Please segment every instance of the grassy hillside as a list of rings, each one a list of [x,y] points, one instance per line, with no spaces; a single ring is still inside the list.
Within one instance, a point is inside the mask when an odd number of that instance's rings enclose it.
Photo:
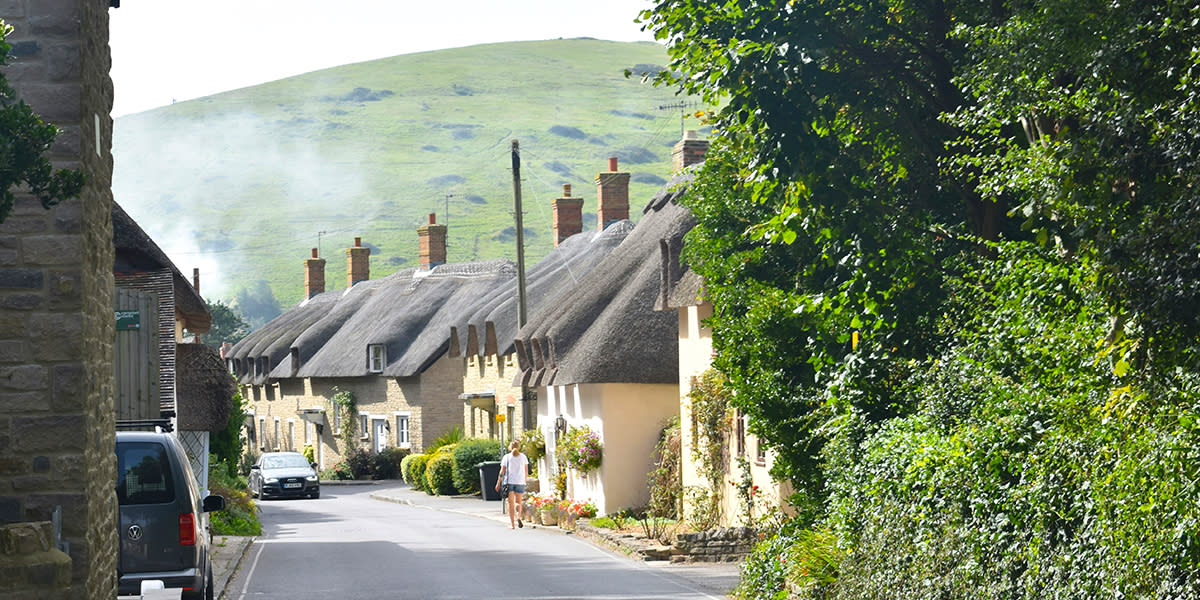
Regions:
[[[373,278],[416,263],[416,229],[432,211],[449,227],[449,261],[514,257],[510,140],[520,140],[527,253],[530,265],[551,250],[551,202],[569,182],[575,195],[585,198],[585,223],[595,224],[595,174],[607,169],[607,156],[619,156],[622,171],[632,172],[631,211],[636,220],[643,205],[670,175],[671,146],[680,138],[681,110],[658,107],[681,101],[670,92],[624,76],[624,69],[666,63],[665,49],[658,45],[579,39],[485,45],[400,56],[330,69],[182,103],[117,119],[114,144],[116,200],[160,243],[184,272],[200,265],[206,297],[232,299],[238,290],[266,282],[284,307],[301,299],[303,280],[302,261],[318,243],[327,261],[327,289],[345,287],[345,250],[357,235],[371,248]]]

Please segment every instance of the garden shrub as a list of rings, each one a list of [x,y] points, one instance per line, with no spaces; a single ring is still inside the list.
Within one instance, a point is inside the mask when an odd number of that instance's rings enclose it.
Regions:
[[[217,535],[253,536],[261,535],[262,529],[254,503],[249,494],[246,479],[238,474],[233,466],[227,462],[218,460],[211,458],[208,484],[211,493],[222,496],[226,499],[226,510],[212,512],[210,520],[213,533]]]
[[[412,462],[415,457],[420,455],[413,454],[409,454],[401,460],[400,467],[400,473],[403,481],[406,483],[413,484],[413,479],[411,470],[412,468]]]
[[[453,481],[453,475],[454,467],[452,454],[439,452],[430,459],[425,472],[426,492],[431,494],[442,495],[454,495],[456,491]]]
[[[400,476],[401,462],[410,454],[410,450],[394,447],[389,447],[372,456],[371,463],[371,467],[373,474],[373,479],[395,479]]]
[[[475,466],[482,462],[499,460],[504,450],[499,440],[489,439],[468,439],[458,443],[452,452],[453,462],[453,485],[461,493],[468,494],[480,492],[480,481],[479,470]]]
[[[352,479],[361,479],[374,478],[373,461],[372,455],[366,450],[362,448],[358,448],[346,454],[345,462],[352,474]]]
[[[421,454],[411,456],[410,471],[410,483],[414,489],[421,490],[426,490],[426,481],[425,474],[427,466],[431,456],[427,454]]]
[[[681,436],[678,415],[669,419],[667,424],[661,432],[654,451],[653,460],[654,469],[648,474],[647,482],[650,490],[650,500],[647,511],[654,516],[675,519],[679,518],[682,501]]]
[[[462,427],[454,427],[434,439],[425,449],[426,454],[433,454],[442,447],[462,441],[465,437]]]

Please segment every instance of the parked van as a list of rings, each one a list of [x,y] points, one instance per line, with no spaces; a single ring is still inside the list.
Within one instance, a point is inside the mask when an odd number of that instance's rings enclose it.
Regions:
[[[116,490],[119,506],[119,539],[118,582],[120,595],[138,595],[143,580],[161,580],[167,588],[183,588],[183,598],[193,600],[212,600],[214,595],[211,562],[209,554],[210,537],[206,512],[225,509],[225,498],[212,494],[202,499],[184,451],[174,436],[162,433],[117,431],[116,440],[118,475]]]

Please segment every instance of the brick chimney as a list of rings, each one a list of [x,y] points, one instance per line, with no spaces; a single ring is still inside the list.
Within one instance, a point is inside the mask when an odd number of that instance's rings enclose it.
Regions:
[[[346,249],[347,259],[347,288],[351,287],[355,284],[360,282],[369,280],[369,264],[370,248],[361,246],[361,237],[354,237],[354,247]]]
[[[311,298],[325,291],[325,259],[318,257],[318,248],[311,248],[312,256],[304,260],[305,268],[305,298]]]
[[[687,167],[704,161],[710,142],[699,138],[696,130],[688,130],[681,141],[676,144],[673,149],[673,167],[676,172],[681,171]]]
[[[563,196],[555,199],[552,204],[553,208],[553,223],[554,247],[564,240],[573,235],[582,232],[582,211],[583,199],[578,197],[571,197],[571,184],[563,184]]]
[[[419,244],[419,268],[425,271],[446,263],[446,248],[447,226],[436,224],[436,213],[429,213],[428,218],[428,224],[420,226],[417,231]]]
[[[596,174],[596,181],[598,193],[598,227],[601,231],[611,223],[629,218],[629,186],[630,174],[618,172],[618,157],[610,157],[609,162],[609,172]]]

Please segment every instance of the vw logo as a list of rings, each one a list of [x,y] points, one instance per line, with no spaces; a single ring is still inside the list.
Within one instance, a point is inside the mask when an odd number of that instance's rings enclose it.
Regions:
[[[127,531],[128,536],[131,540],[135,541],[140,540],[143,534],[142,527],[136,524],[130,526]]]

